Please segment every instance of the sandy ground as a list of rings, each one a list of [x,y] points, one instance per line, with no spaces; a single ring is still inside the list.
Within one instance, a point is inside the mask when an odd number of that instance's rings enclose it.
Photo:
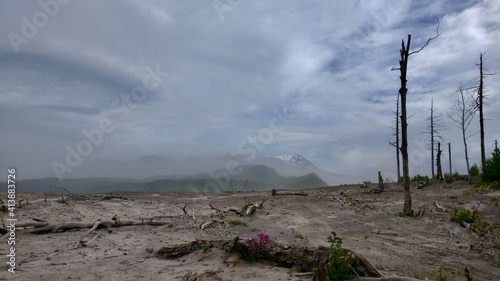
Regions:
[[[270,196],[270,192],[250,192],[230,194],[170,193],[126,193],[130,200],[115,199],[98,201],[99,197],[82,200],[71,200],[67,204],[39,201],[14,210],[18,222],[30,221],[35,218],[53,222],[93,222],[100,218],[110,218],[117,214],[121,219],[155,219],[172,222],[171,226],[126,226],[109,230],[97,229],[98,237],[86,247],[73,248],[87,230],[76,230],[46,234],[31,234],[22,229],[16,229],[16,274],[8,273],[6,264],[9,247],[6,236],[2,238],[0,253],[3,260],[0,280],[248,280],[305,280],[290,274],[290,270],[266,263],[240,261],[232,266],[223,262],[224,251],[215,248],[205,253],[201,250],[174,260],[159,259],[154,254],[162,247],[200,239],[231,239],[236,236],[247,240],[262,232],[281,243],[316,247],[320,245],[328,246],[326,239],[333,230],[343,239],[345,248],[349,248],[362,255],[384,274],[391,275],[418,276],[436,281],[438,268],[442,265],[449,280],[466,280],[460,272],[465,265],[470,269],[475,280],[500,280],[500,208],[491,201],[492,196],[500,196],[500,192],[483,194],[476,193],[465,182],[455,182],[451,189],[447,183],[435,183],[425,189],[412,189],[413,210],[425,209],[424,216],[419,218],[400,217],[397,213],[403,209],[403,194],[401,185],[391,184],[382,194],[373,194],[357,185],[350,185],[306,190],[307,196]],[[229,225],[200,230],[199,225],[207,220],[214,212],[209,203],[218,208],[231,206],[242,207],[247,201],[258,202],[266,198],[265,206],[247,219],[234,214],[228,215],[226,219],[241,219],[249,223],[249,227]],[[454,208],[478,208],[493,230],[485,236],[481,237],[450,221]],[[181,219],[183,206],[187,204],[195,209],[196,224],[191,217]],[[44,198],[43,194],[18,193],[16,197],[31,201]],[[448,210],[439,212],[434,205],[436,201]],[[298,231],[305,239],[294,237]]]

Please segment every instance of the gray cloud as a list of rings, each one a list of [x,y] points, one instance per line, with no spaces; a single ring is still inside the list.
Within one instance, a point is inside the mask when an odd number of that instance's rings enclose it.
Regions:
[[[55,176],[50,164],[54,161],[64,162],[67,145],[75,149],[85,137],[82,131],[96,129],[105,120],[112,122],[114,131],[103,134],[103,139],[83,161],[104,158],[127,160],[141,155],[156,154],[183,159],[193,156],[217,156],[226,153],[237,154],[239,145],[269,126],[274,111],[286,108],[291,120],[259,154],[265,156],[293,153],[302,154],[314,163],[333,172],[374,179],[378,170],[395,173],[394,149],[388,145],[394,116],[392,112],[399,84],[398,73],[389,70],[398,63],[401,40],[412,33],[412,49],[418,49],[436,31],[436,16],[440,18],[441,36],[420,53],[410,57],[408,109],[413,116],[410,120],[410,152],[419,152],[431,97],[443,115],[451,107],[454,91],[460,83],[468,83],[477,77],[478,52],[486,52],[485,59],[492,73],[499,70],[500,22],[497,17],[500,7],[496,1],[314,1],[305,3],[300,1],[244,1],[221,12],[211,2],[195,3],[172,1],[73,1],[43,0],[39,3],[53,3],[48,13],[38,2],[1,1],[0,6],[0,120],[2,128],[0,168],[16,166],[25,178]],[[500,84],[494,75],[485,81],[489,92],[486,132],[488,145],[500,137],[498,127],[500,100],[497,94]],[[127,104],[123,99],[144,83],[148,68],[170,73],[139,102]],[[448,142],[453,144],[456,170],[464,172],[459,131],[450,129],[446,134]],[[430,174],[429,158],[412,166],[412,173]],[[479,155],[474,149],[480,140],[470,138],[473,162],[478,162]],[[12,45],[13,33],[25,39]],[[443,126],[452,129],[453,123],[443,117]],[[42,13],[48,14],[44,25]],[[29,38],[22,31],[31,31]],[[30,23],[37,31],[30,30]]]

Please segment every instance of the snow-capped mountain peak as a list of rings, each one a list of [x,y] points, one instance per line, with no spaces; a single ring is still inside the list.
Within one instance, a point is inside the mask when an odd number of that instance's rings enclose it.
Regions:
[[[290,154],[288,155],[274,156],[273,158],[279,159],[280,160],[284,162],[288,165],[293,166],[304,168],[308,168],[311,169],[316,168],[314,164],[313,164],[308,160],[304,157],[298,154]]]

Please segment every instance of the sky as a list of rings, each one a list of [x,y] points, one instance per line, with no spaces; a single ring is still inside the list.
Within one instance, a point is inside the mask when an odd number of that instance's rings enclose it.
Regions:
[[[447,116],[459,85],[471,86],[478,81],[479,52],[484,53],[484,64],[491,73],[500,72],[500,2],[494,0],[472,1],[268,1],[228,0],[202,1],[80,1],[74,0],[0,1],[0,172],[0,179],[7,179],[7,168],[16,167],[19,179],[60,176],[66,179],[83,162],[107,159],[128,161],[143,155],[159,155],[182,160],[191,157],[216,157],[224,154],[247,155],[251,149],[261,157],[298,153],[326,171],[374,180],[380,170],[385,178],[396,179],[395,148],[389,145],[395,121],[395,102],[400,85],[399,72],[390,70],[398,65],[400,45],[411,34],[410,50],[417,50],[436,34],[439,19],[439,36],[418,53],[411,55],[408,64],[408,95],[407,99],[410,174],[431,174],[430,152],[426,146],[429,109],[432,100],[440,118],[444,146],[451,142],[453,171],[466,172],[461,132]],[[500,75],[490,75],[483,80],[488,97],[485,108],[485,143],[487,156],[491,155],[495,140],[500,139]],[[477,115],[468,129],[470,163],[480,163],[479,120]],[[448,171],[448,149],[443,149],[443,170]]]

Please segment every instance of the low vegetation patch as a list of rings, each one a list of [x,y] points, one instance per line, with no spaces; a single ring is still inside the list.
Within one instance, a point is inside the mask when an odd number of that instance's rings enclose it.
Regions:
[[[411,178],[411,181],[414,182],[427,181],[429,180],[428,176],[422,176],[418,174]]]
[[[228,223],[231,225],[236,225],[234,226],[241,225],[247,227],[248,227],[248,223],[244,221],[237,219],[233,219],[235,220],[228,220]]]
[[[479,219],[479,214],[478,210],[475,210],[471,212],[465,208],[461,208],[461,209],[455,211],[453,215],[450,220],[451,221],[459,223],[465,222],[468,223],[472,223],[477,222],[475,221]]]
[[[328,237],[327,241],[330,245],[330,248],[328,252],[328,260],[325,266],[329,276],[329,280],[346,280],[351,279],[357,277],[355,273],[352,268],[354,262],[354,258],[349,254],[347,250],[342,247],[343,240],[337,236],[335,232],[332,232],[332,235]]]
[[[294,235],[295,238],[304,239],[304,238],[303,234],[299,232],[295,232]]]
[[[257,260],[262,257],[262,253],[267,247],[269,243],[269,236],[264,234],[258,234],[257,237],[251,239],[246,242],[248,252],[244,254],[243,253],[242,259],[248,262],[252,262]]]

